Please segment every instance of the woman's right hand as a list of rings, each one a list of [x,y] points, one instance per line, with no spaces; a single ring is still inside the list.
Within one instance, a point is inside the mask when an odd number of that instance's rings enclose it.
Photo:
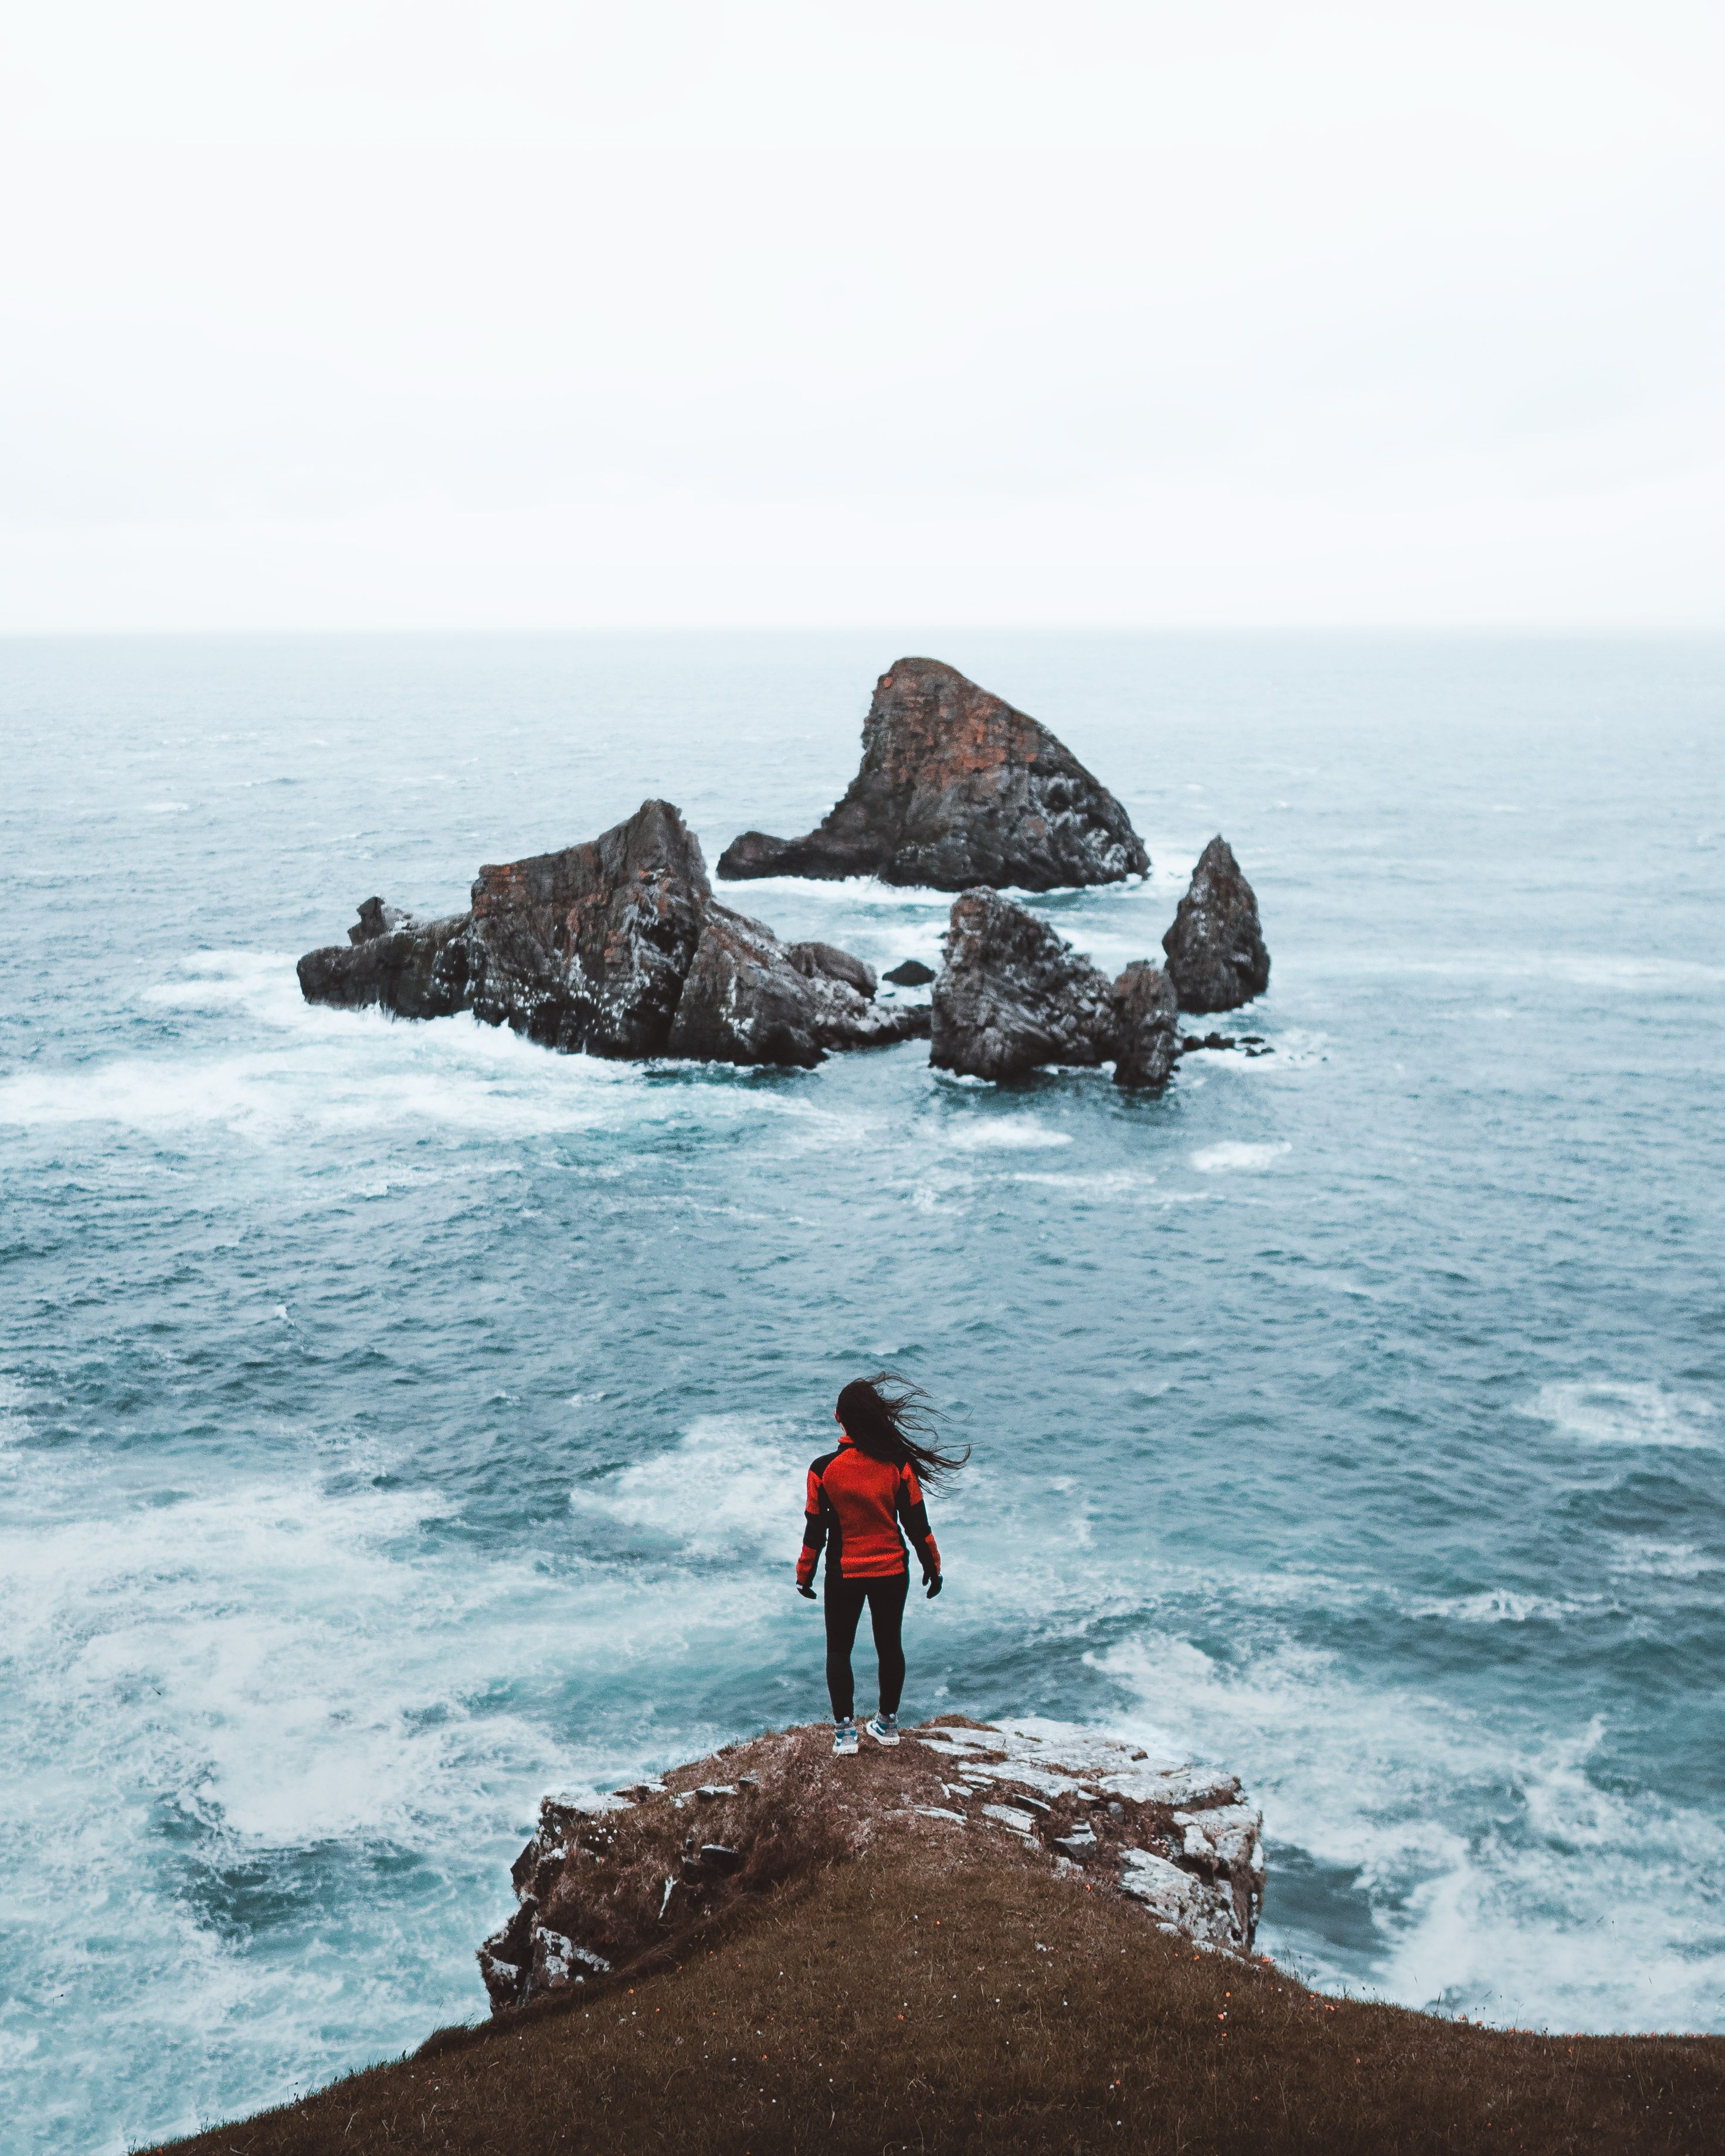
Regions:
[[[942,1585],[942,1574],[937,1570],[924,1572],[923,1578],[928,1599],[932,1599],[941,1593]]]
[[[816,1599],[815,1590],[812,1585],[798,1583],[798,1594],[807,1599]]]

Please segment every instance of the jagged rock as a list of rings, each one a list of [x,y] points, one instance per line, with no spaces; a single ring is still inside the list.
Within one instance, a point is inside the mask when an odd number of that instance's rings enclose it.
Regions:
[[[796,971],[810,978],[824,977],[845,982],[865,999],[872,999],[876,992],[877,980],[875,970],[864,961],[837,947],[821,942],[803,942],[788,946],[787,957]]]
[[[531,1991],[536,1953],[534,1931],[538,1904],[531,1896],[525,1895],[507,1922],[484,1941],[478,1951],[480,1970],[494,2012],[523,2001]],[[531,1843],[522,1857],[536,1856],[536,1845]]]
[[[1234,1009],[1263,993],[1269,983],[1271,961],[1262,937],[1255,896],[1224,839],[1219,834],[1204,849],[1163,942],[1168,975],[1173,983],[1180,1009],[1195,1014]]]
[[[1116,1082],[1124,1086],[1158,1088],[1166,1084],[1180,1050],[1174,991],[1165,973],[1146,960],[1134,961],[1114,983],[1029,911],[997,893],[978,890],[962,895],[952,909],[944,968],[932,993],[932,1061],[938,1066],[993,1079],[1013,1077],[1045,1064],[1092,1065],[1113,1059]]]
[[[945,947],[945,963],[932,993],[932,1064],[964,1074],[998,1080],[1019,1076],[1044,1064],[1096,1065],[1116,1054],[1117,1018],[1108,978],[1025,908],[988,889],[966,891],[953,903]]]
[[[482,867],[474,886],[470,1004],[477,1015],[568,1053],[579,1050],[616,1059],[663,1055],[684,982],[698,943],[711,890],[698,842],[670,803],[651,799],[632,817],[592,841],[515,863]]]
[[[1148,870],[1148,855],[1120,803],[1045,727],[938,660],[905,657],[880,678],[864,727],[862,763],[848,791],[814,832],[789,841],[750,831],[726,848],[717,868],[724,880],[784,875],[829,878],[872,874],[885,881],[958,891],[978,885],[1042,890],[1117,881]]]
[[[398,928],[413,926],[413,916],[404,911],[388,905],[381,897],[374,896],[360,903],[357,922],[348,932],[350,944],[357,945]]]
[[[380,1005],[404,1018],[425,1019],[449,1015],[464,1005],[467,983],[469,915],[398,926],[355,943],[310,952],[298,962],[298,978],[306,1001],[348,1008]]]
[[[377,1004],[403,1017],[430,1018],[466,1009],[555,1049],[624,1059],[667,1055],[747,1063],[814,1064],[829,1050],[887,1043],[927,1032],[927,1010],[875,1009],[873,973],[862,962],[826,945],[783,946],[768,928],[714,902],[699,844],[671,803],[649,799],[635,814],[589,843],[480,870],[469,914],[422,922],[371,900],[360,910],[362,937],[305,955],[297,970],[306,1000],[348,1007]]]
[[[1160,1088],[1168,1082],[1178,1054],[1178,1014],[1174,990],[1164,971],[1142,959],[1132,963],[1114,983],[1113,995],[1117,1017],[1115,1082],[1122,1086]]]
[[[1121,1881],[1122,1891],[1145,1903],[1163,1928],[1183,1933],[1209,1946],[1234,1946],[1237,1935],[1231,1907],[1201,1880],[1157,1852],[1132,1848],[1123,1852]]]
[[[701,939],[688,971],[664,1052],[675,1058],[809,1067],[820,1061],[826,1050],[884,1044],[918,1035],[927,1029],[928,1013],[915,1007],[879,1009],[841,978],[798,971],[783,945],[762,925],[714,902],[707,906]]]
[[[1230,1774],[1147,1754],[1097,1732],[1034,1717],[984,1725],[952,1716],[906,1732],[898,1748],[870,1757],[866,1777],[832,1755],[829,1723],[774,1732],[633,1789],[625,1798],[544,1800],[536,1833],[511,1869],[517,1907],[480,1950],[480,1964],[495,2013],[567,1984],[630,1981],[643,1954],[679,1953],[688,1937],[749,1897],[840,1863],[896,1835],[933,1840],[944,1853],[963,1846],[969,1865],[1083,1871],[1078,1896],[1122,1897],[1147,1907],[1153,1919],[1205,1944],[1243,1954],[1251,1948],[1265,1883],[1260,1817]],[[691,1808],[712,1840],[690,1830]]]
[[[899,986],[922,986],[932,982],[937,977],[937,970],[911,957],[902,962],[896,967],[888,970],[883,977],[887,981]]]

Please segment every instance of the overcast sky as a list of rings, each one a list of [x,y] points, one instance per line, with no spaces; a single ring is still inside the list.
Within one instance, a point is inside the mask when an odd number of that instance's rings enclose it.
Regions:
[[[0,43],[0,629],[545,627],[629,624],[1725,625],[1725,9],[1715,0],[875,0],[867,7],[809,0],[18,0]]]

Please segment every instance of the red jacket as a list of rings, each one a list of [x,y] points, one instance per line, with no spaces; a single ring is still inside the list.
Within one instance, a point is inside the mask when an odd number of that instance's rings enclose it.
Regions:
[[[846,1435],[836,1450],[818,1457],[809,1468],[803,1542],[796,1568],[798,1585],[811,1584],[822,1546],[827,1545],[829,1578],[835,1572],[846,1579],[889,1577],[908,1570],[906,1544],[898,1527],[902,1519],[926,1573],[940,1572],[939,1553],[929,1528],[924,1498],[913,1466],[882,1462],[863,1452]]]

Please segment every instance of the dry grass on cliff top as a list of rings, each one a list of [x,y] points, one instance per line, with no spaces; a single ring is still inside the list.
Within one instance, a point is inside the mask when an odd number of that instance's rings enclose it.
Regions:
[[[1267,1966],[1193,1953],[1111,1897],[958,1838],[949,1853],[909,1837],[769,1889],[681,1943],[680,1963],[560,1994],[471,2033],[444,2032],[417,2056],[351,2076],[298,2104],[175,2145],[200,2156],[369,2156],[372,2151],[495,2152],[776,2156],[781,2152],[1301,2151],[1321,2156],[1413,2156],[1413,2152],[1665,2152],[1696,2156],[1725,2147],[1725,2039],[1566,2039],[1475,2029],[1394,2009],[1322,1999]]]

